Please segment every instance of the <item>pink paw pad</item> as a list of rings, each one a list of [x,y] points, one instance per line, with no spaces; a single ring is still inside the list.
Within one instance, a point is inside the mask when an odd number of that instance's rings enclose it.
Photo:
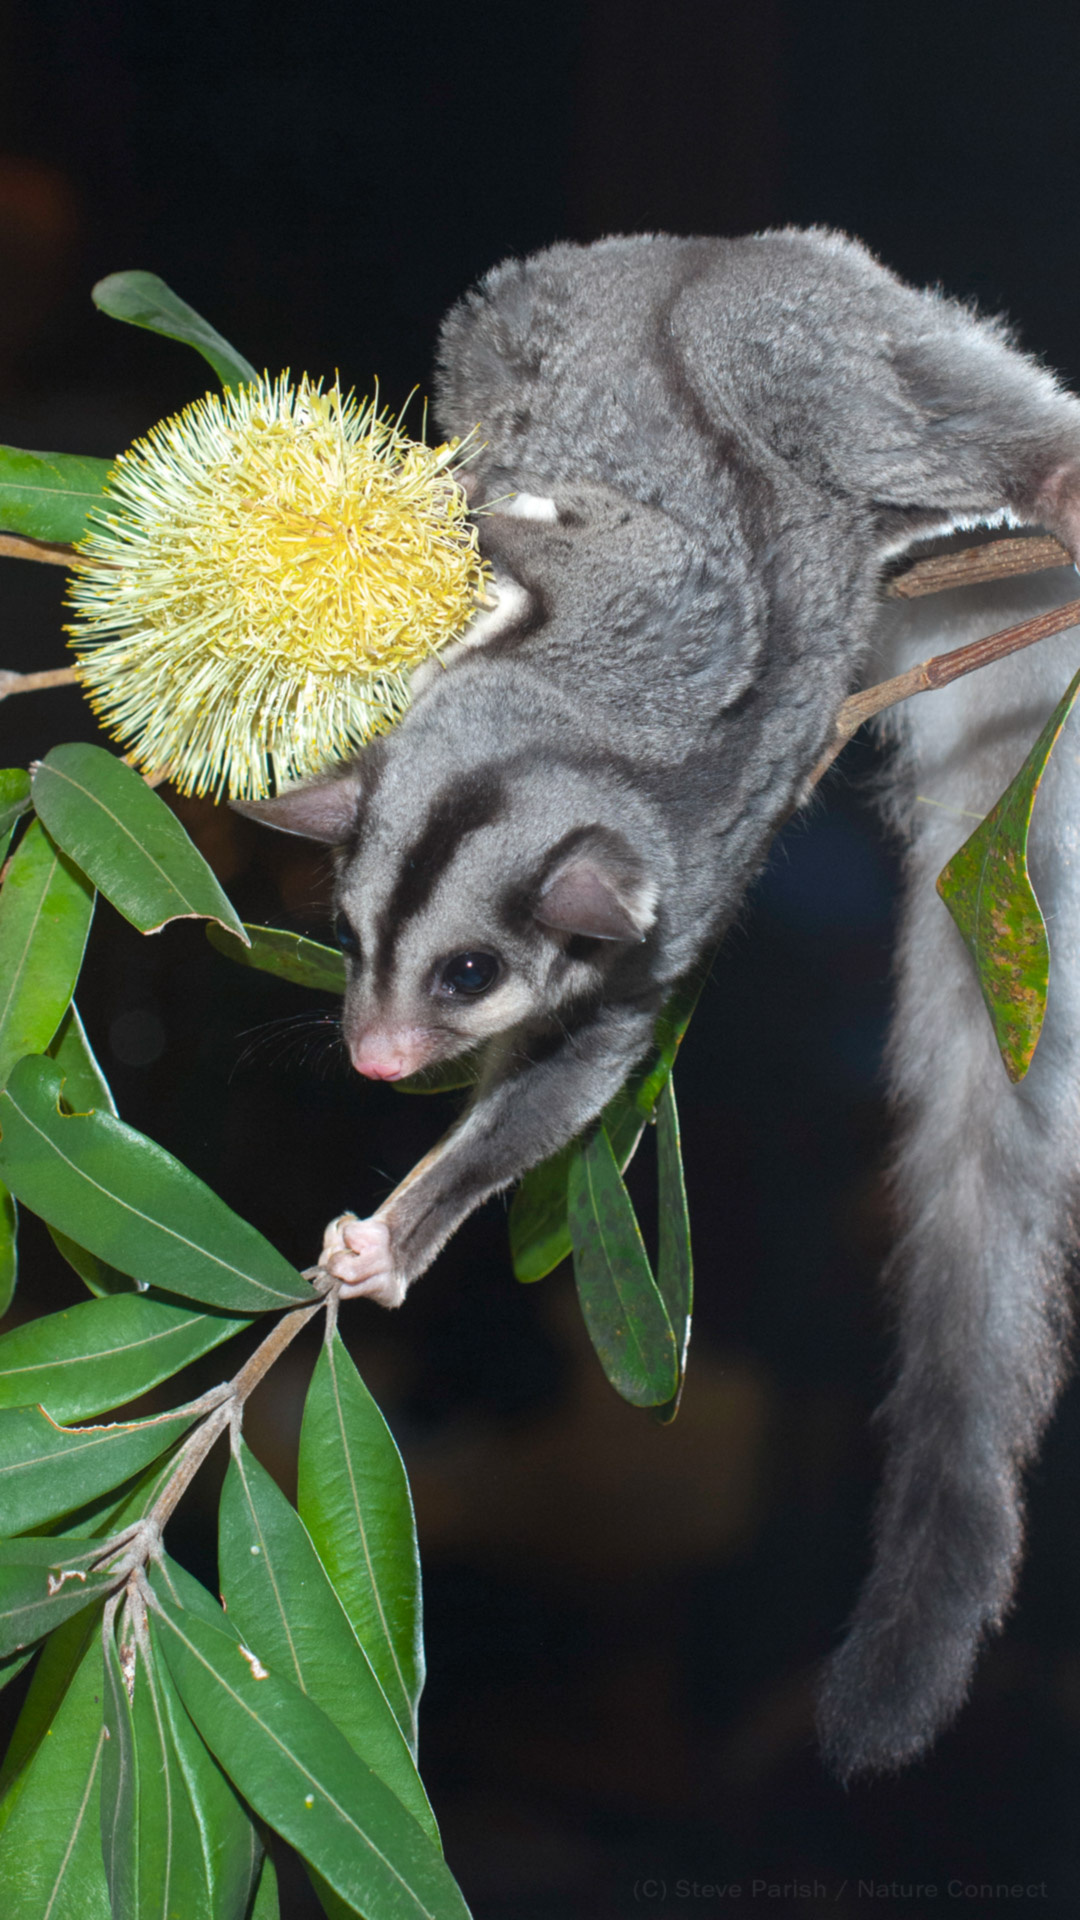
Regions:
[[[378,1219],[358,1220],[354,1216],[344,1215],[329,1225],[318,1265],[339,1282],[341,1298],[368,1297],[387,1307],[400,1306],[405,1296],[405,1285],[393,1267],[388,1226]]]

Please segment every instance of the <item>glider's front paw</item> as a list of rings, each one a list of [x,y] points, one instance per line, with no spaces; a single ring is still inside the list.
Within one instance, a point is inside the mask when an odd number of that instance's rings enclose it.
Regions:
[[[328,1225],[318,1266],[340,1283],[340,1298],[368,1297],[387,1307],[397,1307],[405,1300],[406,1284],[393,1267],[389,1230],[385,1222],[376,1218],[361,1221],[351,1215],[343,1215]]]

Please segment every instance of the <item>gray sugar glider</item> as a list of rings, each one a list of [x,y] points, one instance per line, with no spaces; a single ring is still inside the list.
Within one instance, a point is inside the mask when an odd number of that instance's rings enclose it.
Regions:
[[[343,1034],[358,1072],[390,1080],[484,1043],[482,1079],[463,1119],[372,1220],[331,1222],[319,1264],[353,1294],[396,1305],[469,1211],[589,1126],[648,1048],[658,1007],[732,920],[777,828],[802,798],[841,701],[855,686],[1070,597],[1069,569],[906,605],[881,599],[882,568],[916,541],[975,526],[1041,524],[1080,553],[1080,403],[1012,344],[1006,329],[935,293],[911,290],[841,234],[786,230],[735,240],[634,237],[553,249],[497,268],[448,315],[441,336],[438,414],[448,435],[480,425],[485,448],[472,468],[482,547],[493,565],[498,601],[417,684],[415,703],[398,729],[331,776],[241,811],[337,847],[337,932],[349,963]],[[1022,1534],[1021,1479],[1060,1385],[1067,1320],[1064,1286],[1080,1167],[1080,887],[1065,885],[1078,848],[1080,764],[1074,752],[1054,756],[1033,828],[1032,863],[1056,943],[1051,1009],[1031,1072],[1019,1087],[1005,1077],[967,954],[932,879],[1014,773],[1076,664],[1071,632],[895,711],[890,809],[907,846],[908,889],[891,1068],[900,1129],[894,1179],[902,1230],[890,1273],[899,1316],[899,1369],[882,1413],[889,1445],[873,1569],[822,1687],[819,1728],[840,1774],[899,1766],[923,1749],[963,1700],[979,1641],[1002,1620],[1014,1586]]]

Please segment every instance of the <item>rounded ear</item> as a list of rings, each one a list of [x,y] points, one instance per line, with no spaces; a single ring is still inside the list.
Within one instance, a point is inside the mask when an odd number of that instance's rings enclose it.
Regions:
[[[329,844],[341,845],[350,838],[355,824],[362,787],[359,769],[352,765],[339,774],[289,789],[273,799],[258,801],[234,801],[230,803],[233,810],[249,818],[282,831]]]
[[[566,856],[544,884],[532,912],[542,925],[565,933],[612,941],[643,941],[656,918],[656,888],[642,877],[640,866],[627,849],[619,848],[614,835],[602,833]]]

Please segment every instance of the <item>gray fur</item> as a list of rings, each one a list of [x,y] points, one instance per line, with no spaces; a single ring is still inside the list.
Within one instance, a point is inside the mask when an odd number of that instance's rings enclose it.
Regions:
[[[1080,531],[1080,406],[990,323],[933,294],[910,291],[842,236],[787,231],[739,241],[627,238],[504,264],[451,314],[443,329],[439,407],[444,430],[464,434],[479,420],[487,446],[473,468],[483,544],[503,585],[506,616],[424,678],[407,719],[342,778],[249,811],[341,845],[337,900],[361,952],[351,962],[344,1031],[362,1071],[399,1070],[486,1043],[481,1087],[459,1127],[369,1223],[332,1224],[322,1260],[350,1289],[395,1302],[474,1206],[590,1125],[649,1045],[655,1013],[673,984],[728,925],[779,824],[799,801],[843,696],[891,650],[935,651],[954,613],[879,618],[881,567],[917,539],[982,522],[1045,523],[1077,550]],[[896,1182],[906,1227],[892,1274],[900,1303],[901,1370],[884,1415],[891,1440],[876,1564],[822,1696],[823,1738],[840,1771],[898,1765],[923,1747],[961,1700],[979,1636],[1000,1618],[1012,1588],[1020,1537],[1018,1476],[1054,1399],[1064,1320],[1058,1278],[1069,1243],[1079,1060],[1080,1008],[1061,989],[1029,1080],[1011,1089],[998,1060],[965,955],[930,881],[967,829],[950,814],[912,800],[910,764],[948,807],[985,807],[1008,778],[1060,688],[1069,644],[1063,642],[914,704],[897,723],[896,812],[912,842],[911,904],[903,945],[894,1080],[906,1120]],[[491,992],[473,1001],[446,997],[438,985],[447,956],[476,949],[498,953],[503,971]],[[1011,586],[996,605],[963,603],[955,620],[989,629],[1045,586]],[[555,500],[556,520],[498,514],[508,491]],[[1053,886],[1068,855],[1043,824],[1037,854]]]
[[[1066,734],[1050,764],[1035,809],[1029,851],[1033,877],[1050,929],[1054,955],[1047,1018],[1030,1072],[1014,1087],[1003,1070],[969,954],[935,891],[935,877],[1012,778],[1078,665],[1077,633],[1071,631],[894,710],[887,727],[896,742],[889,809],[907,844],[906,889],[890,1067],[901,1132],[893,1169],[899,1233],[888,1276],[900,1338],[896,1383],[878,1415],[888,1444],[874,1565],[824,1687],[819,1720],[827,1751],[841,1773],[904,1764],[952,1717],[966,1694],[977,1648],[987,1632],[999,1627],[1013,1595],[1023,1534],[1021,1474],[1033,1455],[1061,1382],[1070,1314],[1065,1279],[1073,1248],[1080,1158],[1080,901],[1074,870],[1080,850],[1080,750]],[[888,608],[880,619],[875,679],[1077,596],[1075,574],[1064,571]]]

